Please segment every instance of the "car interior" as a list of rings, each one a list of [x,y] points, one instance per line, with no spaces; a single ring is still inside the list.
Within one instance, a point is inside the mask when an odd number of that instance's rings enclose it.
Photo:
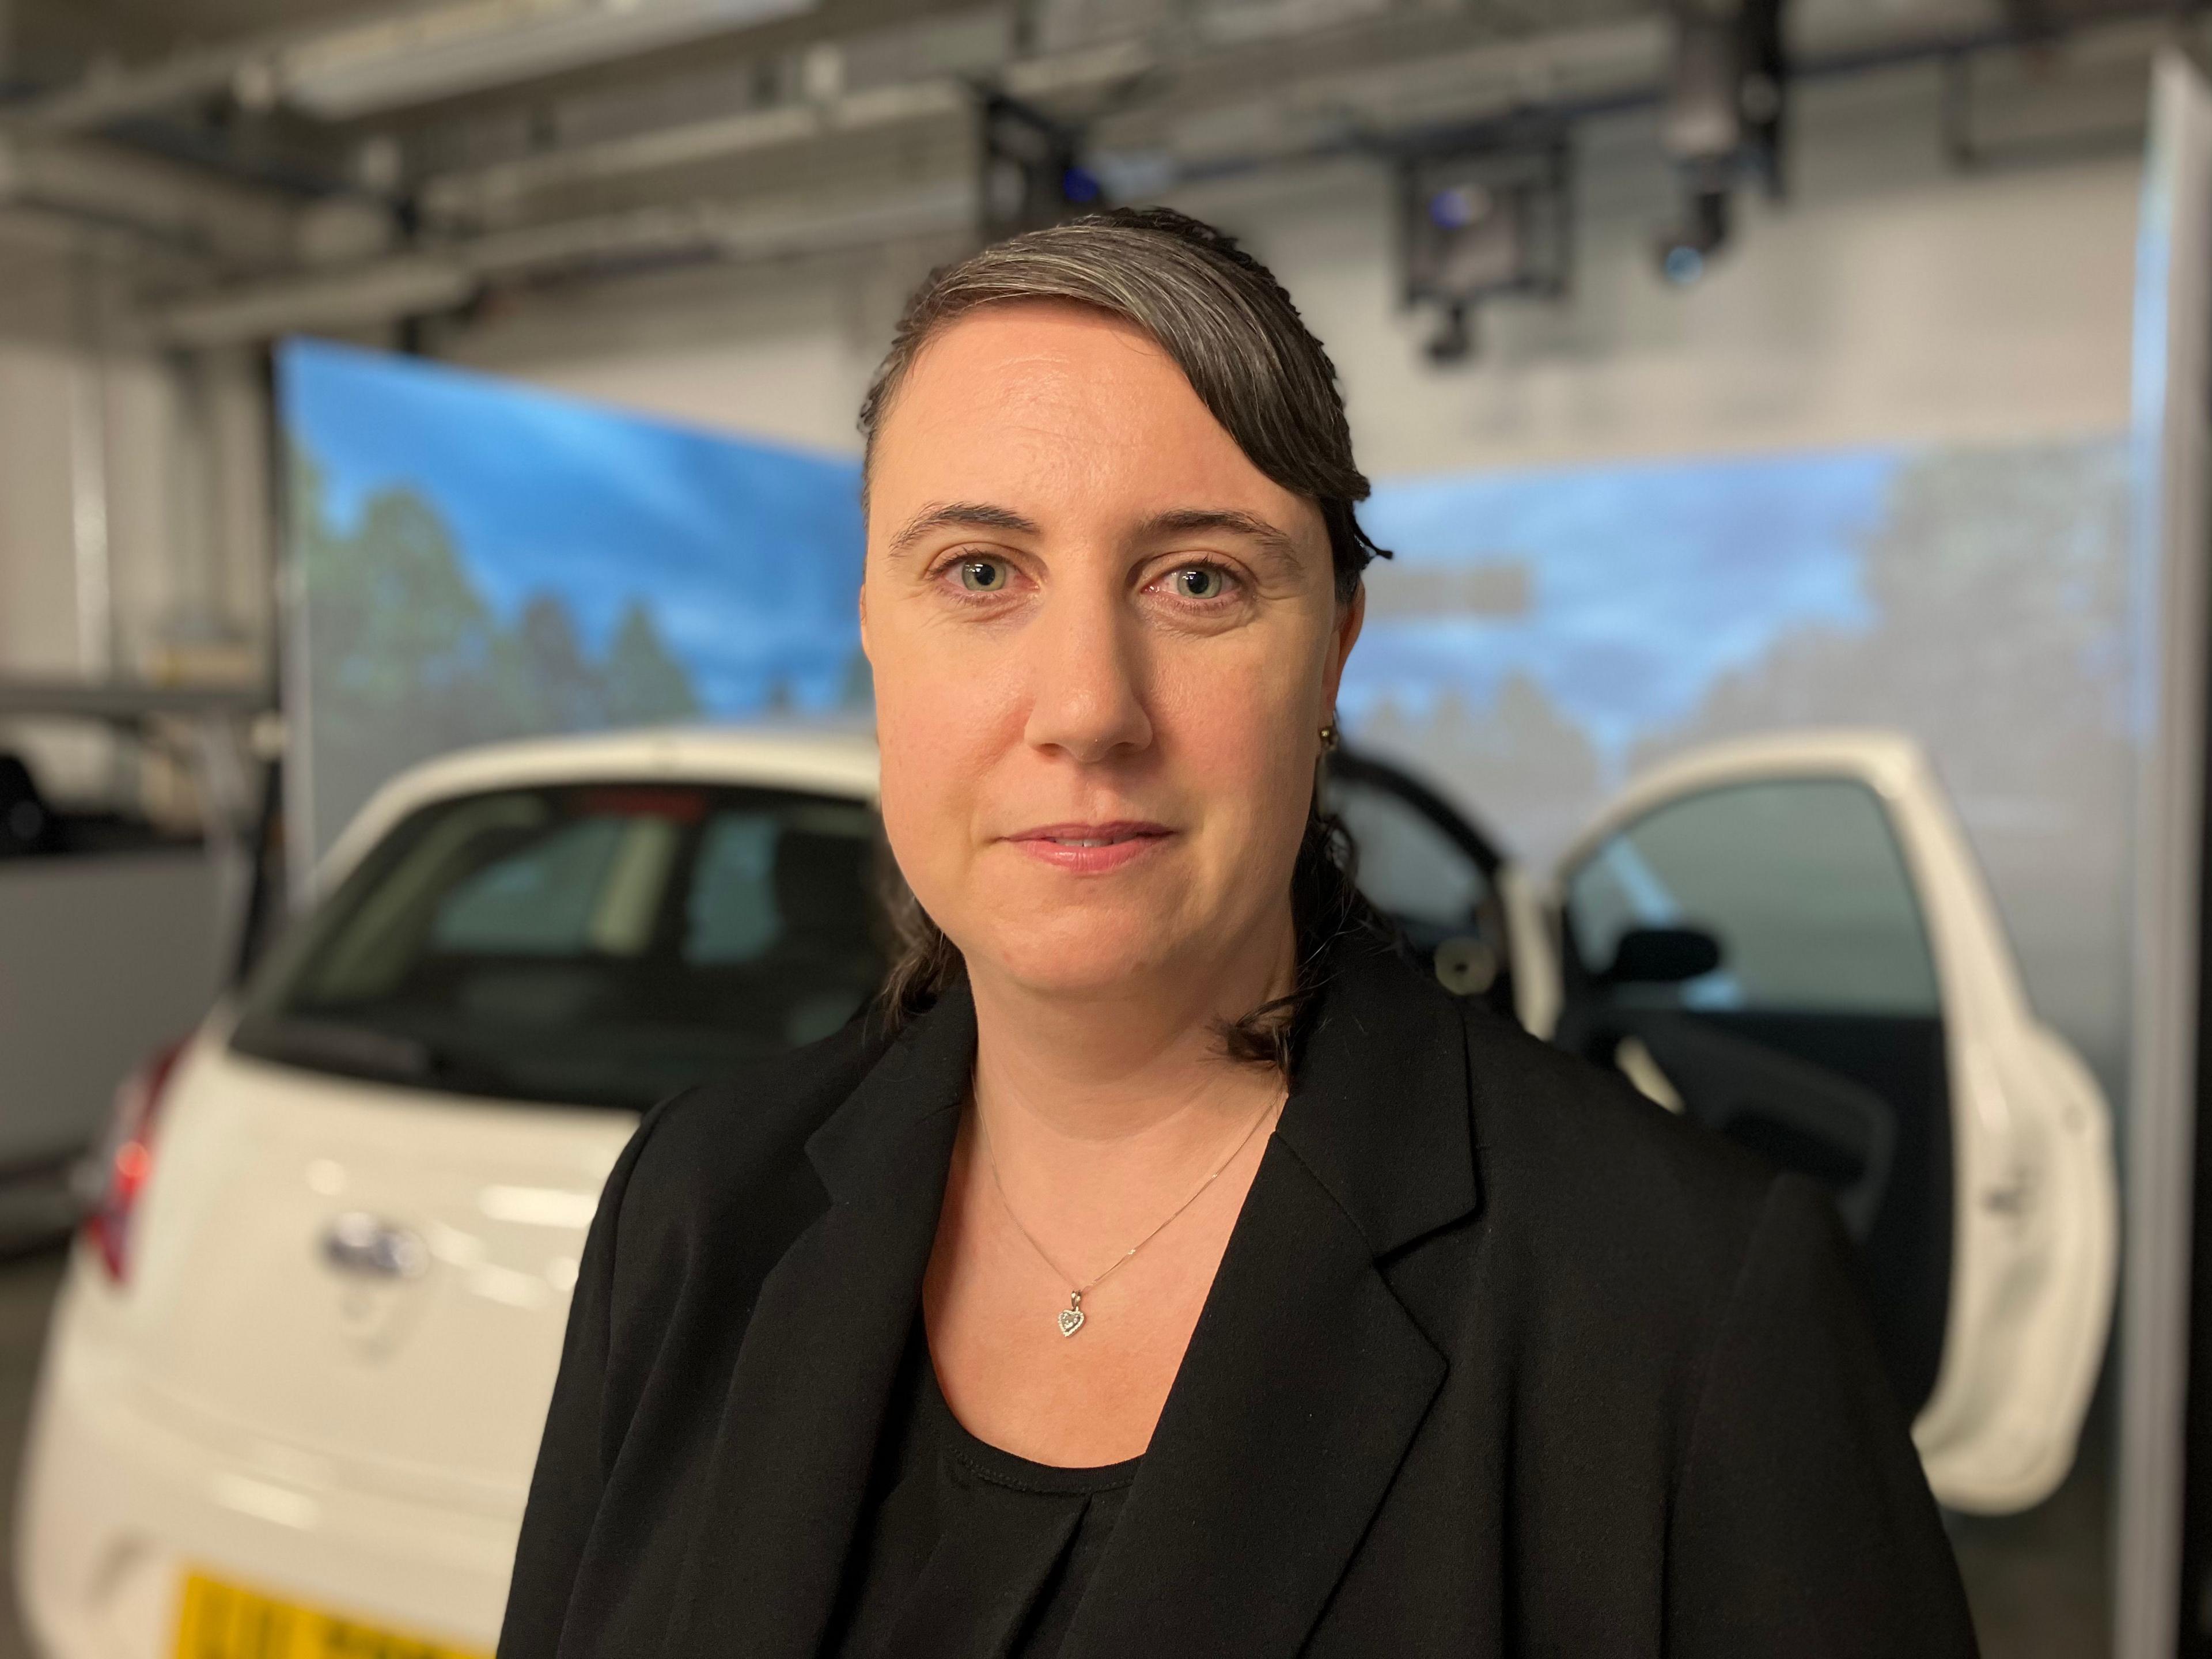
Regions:
[[[1904,1405],[1916,1412],[1932,1391],[1942,1355],[1950,1277],[1953,1169],[1945,1034],[1933,963],[1919,908],[1884,810],[1872,792],[1856,781],[1808,776],[1736,784],[1674,799],[1615,831],[1564,876],[1564,1012],[1556,1039],[1571,1050],[1670,1090],[1677,1109],[1827,1188],[1859,1248],[1879,1338]]]
[[[280,951],[255,984],[233,1046],[284,1062],[506,1097],[644,1107],[679,1086],[834,1031],[873,993],[885,967],[870,883],[877,836],[873,814],[858,803],[773,791],[659,786],[503,791],[431,805],[399,827],[346,881],[300,949]]]
[[[1885,1360],[1909,1412],[1929,1399],[1942,1359],[1951,1281],[1953,1158],[1944,1026],[1925,927],[1883,806],[1863,783],[1810,775],[1729,785],[1671,800],[1613,831],[1563,875],[1560,947],[1563,1007],[1554,1041],[1596,1064],[1618,1068],[1648,1095],[1826,1188],[1855,1241]],[[1397,926],[1405,948],[1451,989],[1512,1018],[1511,951],[1497,884],[1504,854],[1455,809],[1396,767],[1366,755],[1338,754],[1329,762],[1328,804],[1355,837],[1361,888]]]

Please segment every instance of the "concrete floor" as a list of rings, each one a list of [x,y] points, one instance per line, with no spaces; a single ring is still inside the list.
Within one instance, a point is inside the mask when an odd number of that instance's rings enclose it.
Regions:
[[[2108,1659],[2111,1650],[2110,1516],[2112,1513],[2112,1417],[2109,1388],[2094,1403],[2078,1459],[2065,1484],[2047,1502],[2020,1516],[1996,1518],[1954,1516],[1948,1522],[1985,1659]]]
[[[2109,1571],[2106,1538],[2110,1502],[2109,1414],[2100,1402],[2075,1470],[2058,1495],[2027,1515],[2000,1520],[1954,1517],[1953,1533],[1986,1659],[2103,1659],[2110,1651]],[[13,1495],[17,1478],[21,1443],[51,1304],[59,1282],[64,1259],[57,1251],[0,1261],[0,1495]],[[0,1512],[0,1659],[33,1659],[17,1613],[12,1570],[12,1503]]]

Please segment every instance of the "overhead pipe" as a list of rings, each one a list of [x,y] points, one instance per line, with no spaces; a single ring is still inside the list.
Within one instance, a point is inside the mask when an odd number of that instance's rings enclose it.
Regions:
[[[946,74],[731,112],[425,179],[418,198],[431,216],[493,218],[520,210],[534,195],[645,175],[658,170],[776,151],[840,135],[944,118],[991,91],[1042,105],[1173,70],[1204,82],[1250,50],[1219,50],[1200,60],[1178,59],[1149,39],[1133,38],[1051,56],[1010,61],[983,83]],[[1422,100],[1454,106],[1453,122],[1479,121],[1516,109],[1540,108],[1576,113],[1652,106],[1663,95],[1671,40],[1665,18],[1655,15],[1519,40],[1497,41],[1403,58],[1382,66],[1328,71],[1274,88],[1270,101],[1277,110],[1367,108],[1398,112]],[[1818,77],[1974,54],[2020,44],[2008,28],[1982,25],[1923,28],[1903,38],[1867,39],[1863,32],[1825,31],[1829,38],[1805,42],[1802,72]],[[2161,0],[2139,0],[2100,14],[2094,27],[2136,24],[2172,15]],[[1261,163],[1255,155],[1182,158],[1179,176],[1212,177]],[[1365,145],[1371,122],[1357,136],[1293,143],[1271,161]],[[1419,125],[1400,114],[1394,125]]]
[[[432,0],[345,20],[293,26],[217,46],[190,49],[141,69],[94,73],[73,86],[0,106],[0,123],[22,131],[80,134],[211,96],[231,96],[250,107],[265,108],[289,96],[313,112],[340,119],[404,102],[427,102],[454,93],[526,80],[714,33],[732,32],[810,10],[819,0]],[[432,65],[418,71],[419,90],[408,85],[407,63]]]
[[[173,299],[154,308],[156,334],[185,346],[250,341],[291,330],[358,326],[458,308],[490,280],[642,256],[749,258],[781,252],[855,246],[874,238],[939,232],[974,220],[974,182],[956,179],[920,196],[909,191],[859,210],[793,212],[784,205],[695,202],[494,231],[323,272],[296,274]],[[1572,121],[1657,104],[1663,92],[1664,31],[1644,22],[1477,49],[1462,55],[1325,77],[1330,100],[1404,109],[1408,99],[1388,92],[1409,73],[1422,85],[1478,84],[1486,95],[1448,121],[1381,126],[1341,122],[1321,136],[1292,136],[1282,148],[1169,160],[1150,186],[1157,189],[1339,155],[1381,153],[1510,107],[1545,110]],[[977,90],[945,76],[826,98],[795,116],[770,110],[645,135],[498,169],[428,182],[425,201],[451,210],[513,202],[536,188],[804,140],[827,130],[941,116]],[[1985,29],[1807,56],[1796,66],[1801,78],[1819,78],[2015,46],[2005,31]],[[1067,64],[1035,59],[1006,81],[1027,86],[1068,76]],[[1127,72],[1128,56],[1089,53],[1087,73]],[[1549,98],[1528,96],[1539,84],[1551,88]]]
[[[314,276],[275,279],[172,301],[153,311],[155,335],[179,346],[246,343],[293,331],[361,326],[457,309],[491,280],[641,257],[687,255],[737,260],[854,247],[875,241],[975,227],[979,203],[973,179],[952,179],[923,191],[907,191],[857,208],[825,210],[773,204],[748,206],[708,201],[678,207],[647,208],[504,230]],[[1382,131],[1353,128],[1286,149],[1210,158],[1177,165],[1157,186],[1215,180],[1268,167],[1356,155],[1389,154],[1393,144],[1437,142],[1475,118],[1462,115],[1456,121]],[[1796,72],[1804,79],[1851,73],[2011,45],[2004,35],[1987,33],[1973,37],[1951,37],[1886,52],[1858,51],[1802,61]],[[1522,106],[1576,121],[1658,104],[1664,90],[1659,81],[1630,86],[1615,77],[1580,96]]]
[[[1168,66],[1165,59],[1140,41],[1009,64],[987,87],[956,75],[936,76],[739,112],[429,178],[419,192],[424,209],[436,217],[497,214],[547,191],[635,176],[659,169],[757,154],[842,135],[946,118],[974,109],[979,96],[998,92],[1030,103],[1100,89]],[[1537,41],[1486,45],[1385,71],[1365,71],[1335,78],[1350,83],[1417,67],[1424,80],[1496,87],[1500,106],[1525,100],[1529,87],[1586,92],[1649,81],[1663,60],[1663,33],[1655,23],[1638,22],[1577,31]]]
[[[193,168],[150,157],[106,142],[37,137],[0,131],[0,209],[28,208],[85,222],[127,230],[185,254],[222,261],[264,265],[291,261],[297,253],[297,209],[274,194],[242,187]]]
[[[742,205],[712,201],[636,210],[501,232],[313,276],[270,280],[173,301],[153,307],[148,321],[155,337],[183,348],[251,343],[295,331],[358,327],[459,309],[490,282],[642,258],[698,256],[737,262],[842,250],[966,228],[975,222],[976,194],[973,180],[959,179],[842,207],[786,203]]]

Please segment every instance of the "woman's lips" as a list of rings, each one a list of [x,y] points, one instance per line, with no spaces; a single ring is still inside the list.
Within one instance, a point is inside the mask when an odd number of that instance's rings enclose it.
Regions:
[[[1005,838],[1017,849],[1056,868],[1079,873],[1101,873],[1121,868],[1161,846],[1172,833],[1165,826],[1151,822],[1121,821],[1103,823],[1064,823],[1040,826]]]

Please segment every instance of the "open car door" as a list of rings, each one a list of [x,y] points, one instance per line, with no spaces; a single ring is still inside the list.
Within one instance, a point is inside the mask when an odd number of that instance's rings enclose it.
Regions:
[[[1532,1030],[1548,1031],[1557,1014],[1559,974],[1542,898],[1483,831],[1408,772],[1365,755],[1342,750],[1330,757],[1326,769],[1324,804],[1349,832],[1357,852],[1357,881],[1364,896],[1397,926],[1411,954],[1433,969],[1440,982],[1455,994],[1478,999]]]
[[[1939,1501],[1988,1514],[2023,1509],[2049,1494],[2069,1469],[2106,1339],[2115,1278],[2117,1210],[2107,1103],[2072,1049],[2034,1019],[1990,896],[1931,769],[1911,741],[1890,733],[1791,734],[1699,750],[1646,775],[1607,809],[1562,860],[1559,884],[1563,1005],[1555,1040],[1595,1061],[1617,1066],[1655,1099],[1826,1185],[1861,1251],[1877,1334]]]

